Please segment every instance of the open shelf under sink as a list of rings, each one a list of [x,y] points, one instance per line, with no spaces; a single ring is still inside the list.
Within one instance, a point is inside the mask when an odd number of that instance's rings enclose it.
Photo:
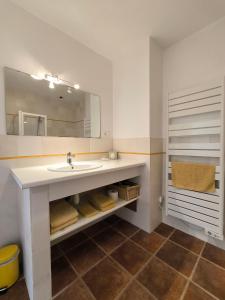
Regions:
[[[107,211],[103,212],[99,211],[95,216],[89,218],[85,217],[79,216],[79,220],[76,223],[69,226],[64,229],[52,234],[50,238],[52,243],[56,240],[61,239],[59,240],[63,239],[63,237],[79,231],[86,228],[100,220],[103,219],[117,210],[133,202],[138,200],[139,197],[128,201],[120,199],[116,202],[116,206],[113,208]]]

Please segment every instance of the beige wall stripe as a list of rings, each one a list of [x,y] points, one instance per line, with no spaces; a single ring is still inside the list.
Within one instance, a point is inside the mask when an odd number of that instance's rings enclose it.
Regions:
[[[27,155],[19,156],[21,155],[15,156],[4,156],[0,157],[0,160],[10,160],[21,159],[36,158],[40,158],[55,157],[59,157],[66,156],[66,153],[62,154],[51,154],[33,155]],[[78,153],[73,153],[71,154],[75,156],[84,155],[92,155],[107,154],[107,152],[82,152]]]
[[[38,158],[57,157],[61,157],[66,156],[66,153],[62,153],[64,154],[50,154],[32,155],[25,155],[19,156],[21,155],[15,156],[4,156],[0,157],[0,160],[10,160],[23,159]],[[154,152],[150,153],[146,152],[118,152],[119,154],[134,155],[144,155],[148,156],[155,155],[161,155],[166,153],[164,152]],[[73,153],[74,156],[89,155],[95,155],[106,154],[109,152],[80,152],[78,153]]]
[[[165,152],[117,152],[120,154],[135,155],[147,155],[145,156],[160,155],[165,154]]]

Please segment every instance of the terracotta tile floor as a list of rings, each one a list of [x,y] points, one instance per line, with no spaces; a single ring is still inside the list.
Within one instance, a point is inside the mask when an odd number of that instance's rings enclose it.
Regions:
[[[198,239],[173,228],[165,224],[161,224],[153,233],[149,234],[115,216],[113,216],[52,247],[52,276],[53,300],[154,300],[211,300],[216,299],[225,300],[225,251],[203,242]],[[28,300],[24,279],[20,279],[6,294],[0,296],[0,300]]]

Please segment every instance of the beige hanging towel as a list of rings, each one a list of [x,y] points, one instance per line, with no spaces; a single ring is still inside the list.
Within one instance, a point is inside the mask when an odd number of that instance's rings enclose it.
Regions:
[[[172,167],[172,182],[173,186],[177,188],[195,191],[200,192],[215,192],[215,175],[216,167],[213,165],[201,164],[197,163],[177,162],[173,162],[171,163]]]

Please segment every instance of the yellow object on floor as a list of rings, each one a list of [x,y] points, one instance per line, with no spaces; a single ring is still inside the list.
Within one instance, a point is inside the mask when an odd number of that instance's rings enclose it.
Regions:
[[[75,218],[57,227],[51,227],[50,232],[51,230],[51,234],[55,233],[63,229],[64,229],[69,226],[76,223],[78,221],[78,217]]]
[[[83,201],[81,201],[78,207],[79,212],[85,217],[91,217],[97,214],[98,211],[88,202],[86,201],[81,202]]]
[[[172,184],[177,188],[191,190],[201,192],[215,192],[215,174],[216,168],[214,165],[200,164],[195,163],[177,162],[173,162],[171,163],[172,167]]]
[[[112,205],[113,208],[115,206],[115,202],[112,198],[101,193],[93,193],[92,197],[89,201],[98,209],[102,211],[106,211],[104,209]],[[108,210],[107,208],[106,210]]]
[[[19,247],[16,245],[9,245],[2,248],[0,248],[0,289],[7,288],[8,288],[14,284],[17,280],[19,276],[19,262],[18,257],[20,250],[19,252]]]
[[[67,223],[78,218],[78,213],[76,209],[66,201],[63,199],[61,200],[55,201],[50,204],[50,222],[51,228],[56,228],[62,226]]]

